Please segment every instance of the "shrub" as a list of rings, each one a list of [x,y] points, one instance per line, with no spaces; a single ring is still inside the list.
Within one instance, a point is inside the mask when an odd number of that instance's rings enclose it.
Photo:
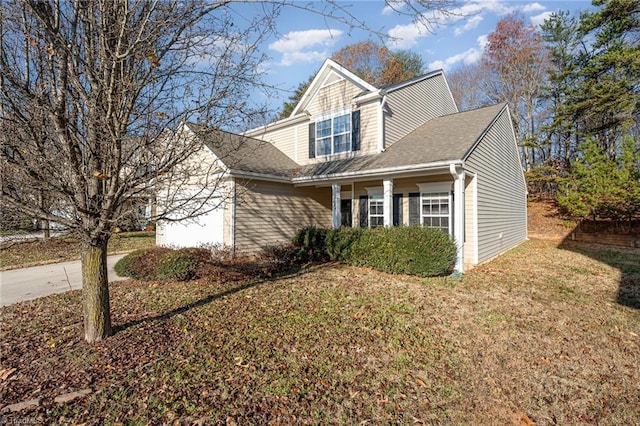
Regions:
[[[361,266],[367,266],[385,272],[407,274],[422,276],[435,276],[448,274],[452,271],[457,251],[455,242],[446,234],[438,230],[422,227],[394,227],[392,228],[378,228],[364,231],[352,244],[345,260],[349,263]]]
[[[210,252],[202,248],[188,248],[171,251],[161,258],[156,267],[156,276],[158,280],[165,281],[187,281],[196,278],[199,267],[210,260]]]
[[[327,255],[326,246],[326,238],[329,230],[324,228],[318,228],[314,226],[310,226],[302,229],[295,235],[292,242],[297,247],[303,249],[307,257],[304,261],[310,261],[325,260]]]
[[[205,249],[198,249],[194,248],[174,250],[163,247],[155,247],[149,249],[137,250],[130,253],[118,261],[114,267],[117,274],[121,276],[125,276],[140,280],[185,281],[197,277],[199,268],[211,259],[211,253]]]
[[[384,272],[425,276],[445,275],[452,271],[457,251],[455,242],[446,234],[438,230],[424,227],[401,227],[366,229],[356,228],[341,228],[333,230],[312,227],[308,227],[299,231],[293,239],[294,245],[301,251],[296,254],[303,260],[335,260],[359,266],[367,266]]]
[[[126,255],[115,264],[114,269],[118,275],[143,280],[150,280],[156,278],[156,268],[161,258],[171,251],[171,249],[162,247],[153,247],[153,248],[137,250]]]
[[[307,252],[304,248],[299,247],[292,243],[286,244],[276,244],[267,246],[262,249],[261,258],[266,265],[265,266],[268,270],[266,275],[272,275],[277,272],[280,272],[300,266],[308,261],[308,256]]]
[[[339,261],[344,261],[350,257],[351,248],[355,241],[362,237],[363,229],[359,228],[351,228],[343,227],[337,229],[329,230],[326,235],[325,248],[326,253],[330,260]]]

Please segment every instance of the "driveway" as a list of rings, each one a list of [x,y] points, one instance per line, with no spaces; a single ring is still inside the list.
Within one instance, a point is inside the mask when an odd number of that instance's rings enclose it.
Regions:
[[[72,290],[81,289],[82,285],[80,261],[70,261],[33,267],[10,270],[0,272],[0,306],[7,306],[22,301],[34,299],[56,293],[60,293]],[[128,279],[117,276],[113,267],[118,260],[125,255],[109,256],[107,260],[109,282],[114,281]]]

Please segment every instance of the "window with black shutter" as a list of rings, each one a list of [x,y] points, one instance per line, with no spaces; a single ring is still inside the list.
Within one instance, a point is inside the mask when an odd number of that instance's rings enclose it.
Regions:
[[[368,223],[368,218],[369,214],[368,209],[368,205],[369,197],[365,195],[359,197],[359,224],[360,228],[368,228],[369,224]]]
[[[309,158],[315,158],[316,154],[315,140],[316,134],[315,126],[315,122],[309,124]]]
[[[409,225],[420,225],[420,193],[409,193]]]

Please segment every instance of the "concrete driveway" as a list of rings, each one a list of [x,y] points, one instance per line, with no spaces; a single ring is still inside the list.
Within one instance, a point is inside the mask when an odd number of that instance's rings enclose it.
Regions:
[[[81,289],[82,285],[80,261],[70,261],[33,267],[10,270],[0,272],[0,306],[6,306],[22,301],[34,299],[56,293],[60,293],[72,290]],[[113,267],[118,260],[125,255],[108,256],[107,262],[108,266],[108,277],[110,282],[127,279],[117,276]]]

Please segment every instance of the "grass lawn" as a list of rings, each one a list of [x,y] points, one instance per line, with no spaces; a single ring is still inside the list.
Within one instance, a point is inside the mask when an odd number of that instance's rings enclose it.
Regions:
[[[635,424],[640,415],[640,251],[569,245],[558,248],[556,243],[532,240],[457,279],[449,278],[427,279],[383,274],[366,269],[335,265],[312,267],[289,277],[254,283],[207,281],[168,284],[125,281],[111,285],[111,306],[117,335],[93,347],[82,342],[81,293],[71,292],[1,308],[0,402],[4,405],[35,399],[34,407],[4,415],[7,422],[114,424],[439,424]],[[92,393],[69,402],[55,402],[54,397],[87,388]]]
[[[0,270],[31,266],[80,259],[80,247],[77,238],[70,236],[61,237],[53,237],[47,240],[41,239],[26,242],[10,243],[3,244],[0,251]],[[125,233],[113,234],[109,242],[108,252],[112,254],[132,251],[137,249],[155,246],[155,234],[150,232],[131,232]]]

